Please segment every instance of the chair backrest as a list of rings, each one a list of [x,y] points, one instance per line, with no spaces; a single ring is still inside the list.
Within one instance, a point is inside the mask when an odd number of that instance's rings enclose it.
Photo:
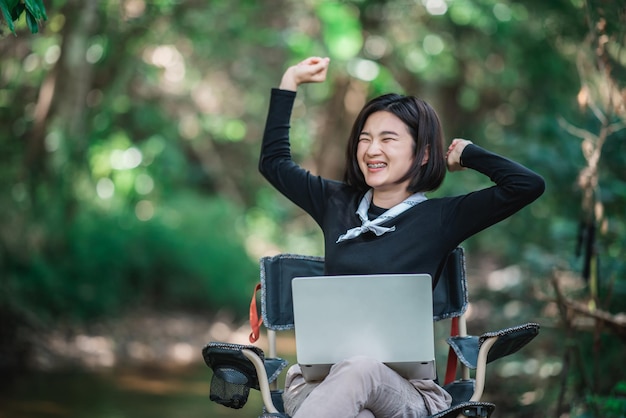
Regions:
[[[320,276],[324,274],[324,257],[307,256],[292,254],[280,254],[272,257],[263,257],[260,261],[261,293],[261,311],[263,322],[268,329],[276,331],[291,329],[294,327],[293,308],[291,292],[291,281],[294,277],[313,276]],[[459,246],[449,254],[441,275],[433,293],[433,317],[434,321],[461,316],[466,310],[468,302],[465,269],[465,261],[463,249]]]

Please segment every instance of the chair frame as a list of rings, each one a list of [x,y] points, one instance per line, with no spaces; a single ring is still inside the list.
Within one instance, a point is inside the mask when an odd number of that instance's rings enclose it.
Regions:
[[[434,320],[451,319],[451,337],[447,340],[450,347],[445,381],[443,387],[453,394],[452,389],[461,388],[462,394],[453,400],[453,405],[448,410],[433,414],[431,418],[489,417],[495,408],[493,404],[481,401],[485,386],[487,363],[518,351],[538,334],[539,324],[531,323],[484,334],[479,337],[468,336],[465,314],[468,304],[464,250],[459,247],[450,255],[440,279],[443,284],[438,283],[434,291]],[[291,293],[285,289],[278,292],[284,300],[279,302],[280,309],[289,304],[286,318],[273,319],[268,301],[273,295],[268,280],[275,280],[272,274],[288,275],[292,276],[280,280],[286,280],[290,290],[290,280],[298,275],[313,275],[320,274],[320,268],[316,267],[316,273],[297,274],[285,267],[277,270],[274,266],[281,263],[296,263],[323,264],[323,258],[290,254],[282,254],[272,257],[264,257],[260,259],[261,283],[256,288],[252,298],[250,317],[253,332],[251,336],[251,342],[255,343],[259,336],[254,324],[264,323],[268,342],[267,359],[260,357],[257,346],[231,345],[251,362],[256,372],[254,379],[259,384],[253,388],[260,390],[264,406],[264,412],[260,417],[288,417],[281,410],[283,406],[274,404],[282,394],[276,378],[286,363],[277,356],[277,331],[293,328],[291,305]],[[211,350],[217,343],[211,343],[203,348],[203,355],[208,365],[213,368],[220,366],[211,361]],[[267,369],[269,359],[281,360],[282,365],[272,371],[269,379]],[[256,310],[256,292],[261,288],[261,321]],[[471,378],[470,369],[475,369],[474,378]],[[460,379],[455,378],[460,367]],[[468,384],[472,389],[471,395],[467,390]]]

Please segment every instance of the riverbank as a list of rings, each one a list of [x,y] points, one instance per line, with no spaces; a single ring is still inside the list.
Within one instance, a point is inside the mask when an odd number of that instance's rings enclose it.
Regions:
[[[3,380],[0,386],[0,418],[49,418],[55,416],[71,418],[93,417],[97,418],[116,417],[149,418],[157,416],[195,418],[207,417],[226,418],[232,417],[249,418],[257,417],[262,405],[259,391],[251,391],[246,410],[233,410],[209,401],[211,372],[202,359],[202,348],[211,341],[219,341],[248,344],[249,326],[246,321],[236,321],[226,314],[211,315],[183,312],[159,312],[138,310],[119,317],[87,323],[81,325],[57,322],[52,326],[23,326],[14,334],[20,338],[20,345],[27,348],[20,362],[2,358],[11,368],[3,370]],[[268,346],[264,338],[254,344],[264,349]],[[281,340],[281,349],[289,350],[289,341]]]
[[[57,325],[54,329],[33,333],[29,338],[32,342],[26,361],[29,369],[52,371],[82,368],[90,370],[126,366],[147,365],[166,368],[186,366],[203,362],[201,351],[203,347],[211,341],[250,344],[248,338],[250,328],[247,322],[238,323],[226,314],[209,317],[204,315],[181,312],[164,312],[136,311],[122,317],[83,325]],[[286,339],[281,342],[282,349],[289,351],[293,344]],[[263,338],[254,344],[262,348],[268,346]]]

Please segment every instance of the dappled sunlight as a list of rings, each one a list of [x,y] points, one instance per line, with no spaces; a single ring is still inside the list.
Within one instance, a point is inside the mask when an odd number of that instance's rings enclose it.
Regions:
[[[429,34],[424,37],[423,44],[423,49],[427,54],[432,55],[438,55],[442,53],[445,47],[445,44],[443,40],[440,36],[433,34]]]
[[[404,63],[407,68],[412,71],[416,73],[426,70],[431,60],[424,53],[421,49],[413,49],[406,55]]]
[[[62,365],[57,363],[57,359],[61,358],[63,362],[78,363],[82,366],[90,369],[97,368],[110,368],[116,364],[117,358],[114,351],[115,345],[111,337],[107,337],[99,335],[90,335],[80,334],[72,336],[68,336],[63,333],[58,331],[54,331],[49,335],[44,337],[45,345],[38,346],[33,351],[31,361],[39,368],[50,370]]]
[[[539,369],[539,376],[544,379],[551,377],[558,376],[560,375],[563,368],[563,363],[560,361],[544,361],[541,365]]]
[[[94,43],[87,49],[86,54],[86,61],[92,64],[95,64],[103,58],[105,50],[103,46],[99,43]]]
[[[190,140],[196,138],[202,132],[199,119],[195,113],[189,113],[185,112],[181,117],[178,127],[178,131],[183,138]]]
[[[123,18],[126,20],[136,19],[142,16],[146,9],[146,4],[144,0],[128,0],[123,2]]]
[[[489,290],[496,291],[502,291],[520,284],[522,280],[522,271],[518,265],[512,265],[505,268],[491,272],[487,278],[487,286]]]
[[[524,305],[523,301],[513,300],[506,303],[503,308],[503,313],[506,318],[513,319],[519,318],[523,310]]]
[[[52,131],[46,135],[44,144],[47,152],[53,153],[58,150],[59,150],[60,146],[62,143],[62,139],[60,133],[57,131]]]
[[[131,147],[125,150],[121,150],[117,149],[112,151],[110,155],[110,164],[112,169],[119,170],[127,170],[135,168],[139,166],[142,162],[143,156],[140,150],[135,147]]]
[[[115,363],[115,355],[113,351],[113,342],[110,338],[99,336],[78,335],[75,339],[73,346],[78,350],[76,354],[84,359],[88,366],[93,367],[101,366],[104,367],[112,367]]]
[[[273,256],[281,253],[281,249],[275,244],[270,241],[265,237],[258,235],[254,234],[250,234],[250,236],[246,237],[245,244],[247,253],[256,260],[264,256]]]
[[[197,348],[188,343],[184,342],[179,342],[170,346],[168,351],[169,357],[174,362],[180,364],[188,364],[194,362],[197,358],[197,354],[196,352]]]
[[[539,401],[544,397],[545,391],[540,389],[536,389],[538,390],[526,392],[520,396],[519,400],[521,405],[531,405]]]
[[[493,6],[493,13],[496,18],[497,19],[502,22],[507,22],[511,20],[513,15],[513,12],[509,6],[503,3],[498,3]]]
[[[373,35],[369,35],[365,41],[364,50],[369,57],[373,59],[379,59],[386,55],[391,50],[391,46],[388,40],[381,36]]]
[[[250,344],[249,336],[251,331],[249,324],[244,324],[239,327],[235,329],[230,332],[225,340],[222,341],[235,344],[241,344],[243,345]]]
[[[104,200],[112,198],[115,192],[115,185],[111,179],[107,178],[102,178],[97,181],[96,186],[96,192],[99,198]]]
[[[362,80],[368,82],[373,80],[378,76],[380,71],[379,66],[375,61],[355,58],[349,61],[347,68],[348,72],[354,77]]]
[[[90,369],[109,369],[128,364],[148,364],[164,366],[184,366],[202,362],[201,349],[211,341],[219,341],[248,344],[249,323],[235,324],[229,316],[218,316],[212,319],[186,314],[144,314],[139,313],[93,325],[84,330],[73,328],[52,330],[49,334],[40,335],[41,343],[36,346],[32,353],[31,364],[37,368],[47,370],[61,370],[78,366]]]
[[[422,0],[422,3],[425,7],[428,13],[435,16],[443,15],[448,11],[448,6],[445,0]]]
[[[468,315],[467,319],[469,324],[477,323],[485,323],[489,324],[493,312],[491,303],[482,299],[478,299],[474,298],[472,302],[469,304],[468,311]],[[485,330],[480,330],[477,332],[482,332]]]
[[[152,164],[155,154],[161,153],[162,147],[157,136],[153,137],[142,144],[143,150],[136,146],[122,146],[130,142],[125,132],[118,132],[111,137],[112,141],[93,150],[90,161],[93,176],[98,178],[95,183],[95,194],[87,189],[94,187],[86,185],[83,189],[86,200],[93,196],[107,202],[107,208],[111,209],[117,205],[124,204],[126,198],[135,193],[142,196],[148,196],[155,188],[155,180],[145,169]],[[145,221],[152,219],[155,211],[155,203],[147,199],[143,199],[135,203],[135,213],[138,220]],[[50,147],[58,148],[58,141],[50,139]]]
[[[56,63],[60,57],[61,53],[61,48],[57,45],[51,45],[46,51],[45,55],[44,56],[44,60],[48,65],[52,65]]]
[[[137,176],[135,180],[135,191],[139,194],[146,195],[153,191],[154,187],[154,180],[150,175],[142,173]]]
[[[227,324],[223,322],[219,321],[215,321],[211,326],[209,333],[216,341],[226,341],[230,338],[231,330]]]
[[[137,218],[141,221],[147,221],[153,218],[155,211],[155,206],[151,201],[147,200],[140,200],[135,206],[135,214]]]
[[[221,78],[223,82],[227,79],[225,75],[224,76],[213,74],[214,80],[203,80],[196,84],[190,93],[190,96],[194,103],[202,113],[211,114],[215,114],[222,110],[221,95],[223,88],[218,88],[218,85]]]
[[[142,342],[136,341],[132,341],[127,344],[127,348],[126,352],[130,359],[141,362],[153,361],[155,357],[154,352],[149,344]]]
[[[147,49],[144,55],[144,60],[151,64],[164,69],[161,86],[162,89],[171,93],[177,93],[181,92],[182,85],[181,84],[184,80],[186,72],[186,68],[183,56],[175,45],[160,45],[156,47]]]

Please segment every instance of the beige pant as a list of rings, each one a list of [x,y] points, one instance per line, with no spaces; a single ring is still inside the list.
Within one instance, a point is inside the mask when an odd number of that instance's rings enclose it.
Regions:
[[[382,363],[367,357],[355,357],[334,365],[329,374],[321,383],[306,383],[297,364],[288,370],[283,398],[286,412],[294,418],[374,418],[412,418],[425,417],[449,407],[451,400],[450,395],[434,382],[425,380],[413,381],[406,380]]]

